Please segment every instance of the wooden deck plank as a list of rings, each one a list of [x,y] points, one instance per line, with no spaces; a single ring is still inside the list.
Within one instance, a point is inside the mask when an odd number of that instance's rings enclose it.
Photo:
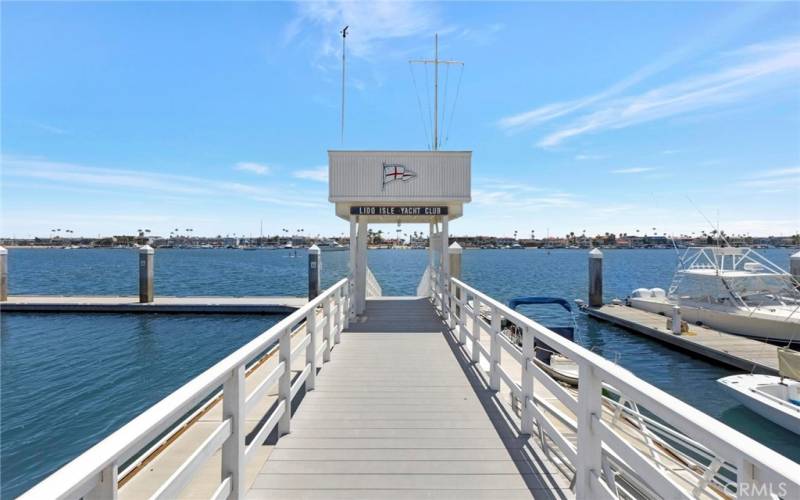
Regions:
[[[689,334],[676,335],[666,328],[666,317],[661,315],[621,305],[605,305],[599,308],[588,308],[587,313],[592,317],[607,321],[632,331],[655,339],[691,353],[724,365],[749,372],[778,375],[777,347],[767,343],[695,325],[689,325]]]
[[[468,362],[461,356],[429,302],[423,299],[370,299],[363,321],[352,322],[318,377],[315,390],[307,394],[292,419],[292,433],[279,439],[248,493],[248,498],[530,498],[535,495],[550,498],[574,498],[567,479],[558,469],[533,456],[529,441],[509,426],[508,419],[494,393],[476,382]]]

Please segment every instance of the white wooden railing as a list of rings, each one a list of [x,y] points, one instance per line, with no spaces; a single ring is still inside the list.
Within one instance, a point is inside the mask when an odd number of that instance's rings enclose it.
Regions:
[[[377,279],[369,267],[367,267],[366,272],[366,297],[382,297],[382,289]]]
[[[449,278],[446,288],[441,286],[440,276],[432,272],[431,300],[457,340],[467,351],[472,361],[486,367],[488,387],[500,391],[502,383],[521,404],[520,433],[534,436],[550,457],[568,466],[573,472],[577,498],[627,498],[656,496],[666,498],[800,498],[800,465],[642,380],[627,370],[559,335],[455,278]],[[537,365],[534,358],[534,340],[542,341],[578,365],[579,385],[577,395],[556,382]],[[522,347],[515,346],[502,332],[501,323],[505,318],[522,330]],[[516,378],[501,365],[502,354],[512,357],[521,371]],[[556,399],[539,397],[544,389]],[[481,310],[487,311],[488,321],[482,317]]]
[[[329,360],[332,347],[339,342],[341,332],[348,324],[351,296],[347,279],[343,279],[311,301],[159,402],[41,482],[23,495],[24,499],[100,498],[107,499],[117,498],[119,468],[143,455],[149,444],[181,423],[187,415],[200,404],[215,396],[222,386],[222,421],[199,446],[156,491],[152,498],[161,499],[175,498],[194,475],[217,451],[221,450],[220,482],[213,495],[213,499],[244,498],[245,466],[276,426],[279,436],[291,432],[291,401],[302,387],[313,391],[320,355],[324,363]],[[277,366],[249,394],[245,391],[245,369],[276,344],[279,356]],[[278,403],[268,415],[258,415],[263,423],[248,444],[245,439],[245,419],[276,383],[278,387]],[[292,336],[302,333],[292,347]],[[305,361],[299,367],[294,364],[304,357]],[[299,373],[293,380],[293,371]]]

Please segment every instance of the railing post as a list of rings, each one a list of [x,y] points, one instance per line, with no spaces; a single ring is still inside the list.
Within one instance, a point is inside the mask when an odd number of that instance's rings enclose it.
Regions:
[[[331,326],[331,308],[330,295],[323,300],[323,317],[328,319],[324,322],[323,331],[323,339],[327,340],[327,347],[323,352],[323,362],[329,362],[331,358],[331,350],[333,346],[334,339],[333,338]]]
[[[454,287],[453,291],[456,295],[456,298],[454,302],[457,315],[455,316],[457,324],[460,339],[465,346],[468,333],[467,329],[465,309],[463,306],[466,305],[468,296],[467,292],[459,287]],[[463,299],[464,304],[463,305],[459,302]]]
[[[599,422],[601,411],[602,380],[596,376],[594,369],[590,363],[585,361],[579,365],[579,387],[577,421],[578,441],[577,440],[576,498],[591,498],[599,495],[592,494],[592,484],[593,476],[600,477],[602,473],[601,468],[601,458],[602,444],[596,427]]]
[[[116,463],[112,463],[101,471],[99,481],[93,489],[82,498],[85,500],[116,500],[118,497],[118,468]]]
[[[336,345],[342,341],[342,330],[344,330],[344,326],[345,322],[344,317],[340,314],[342,310],[342,305],[344,302],[344,297],[342,293],[342,289],[340,288],[336,296],[336,307],[338,320],[336,322],[336,327],[333,332],[334,337],[333,341]]]
[[[336,344],[340,343],[341,339],[341,334],[342,330],[348,327],[349,321],[349,316],[346,314],[348,301],[348,296],[346,293],[346,287],[341,287],[339,290],[338,304],[341,315],[340,318],[341,320],[335,334],[335,342]]]
[[[245,399],[246,395],[245,380],[245,367],[244,363],[233,370],[230,377],[223,383],[223,419],[231,419],[231,434],[222,446],[221,459],[221,479],[224,480],[228,476],[231,480],[231,493],[229,498],[234,499],[244,498],[245,494],[245,426]]]
[[[480,306],[480,300],[477,295],[473,295],[472,316],[472,333],[473,339],[471,358],[474,363],[479,363],[480,359],[480,351],[478,347],[480,343],[481,331]]]
[[[308,312],[306,319],[306,327],[310,340],[308,345],[306,348],[306,364],[310,366],[309,374],[305,383],[305,387],[307,391],[313,390],[315,387],[317,368],[317,345],[318,343],[316,306]],[[327,318],[323,315],[323,322]]]
[[[490,333],[491,337],[490,344],[490,352],[491,356],[490,365],[490,376],[489,387],[494,391],[500,391],[500,376],[499,367],[501,360],[501,348],[498,337],[501,333],[501,324],[499,312],[496,306],[492,306]]]
[[[284,363],[285,369],[279,380],[279,385],[278,398],[280,403],[285,405],[285,410],[279,421],[278,428],[278,436],[290,433],[290,425],[292,404],[291,399],[291,380],[292,376],[291,371],[291,327],[287,327],[287,329],[283,332],[279,341],[279,362]]]
[[[531,435],[533,432],[533,418],[534,414],[532,406],[534,403],[534,383],[533,374],[530,370],[530,364],[534,362],[535,357],[534,352],[534,331],[528,327],[522,327],[522,334],[523,338],[522,347],[522,352],[523,364],[521,372],[522,407],[521,416],[521,433]]]

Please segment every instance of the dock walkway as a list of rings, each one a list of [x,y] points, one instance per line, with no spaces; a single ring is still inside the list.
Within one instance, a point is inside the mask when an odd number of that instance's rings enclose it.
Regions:
[[[183,297],[157,296],[149,303],[139,303],[139,296],[27,296],[15,295],[0,303],[0,310],[5,312],[64,313],[165,313],[196,314],[287,314],[295,311],[307,303],[307,299],[302,297],[272,297],[258,296],[236,297],[203,296]]]
[[[727,366],[751,372],[778,375],[777,347],[767,343],[718,331],[710,328],[690,324],[688,334],[676,335],[666,328],[666,317],[661,315],[622,305],[604,305],[598,308],[588,308],[587,312],[590,316],[604,320],[679,348]]]
[[[247,498],[532,498],[574,498],[567,478],[543,460],[527,436],[520,436],[514,418],[494,392],[489,390],[475,366],[470,364],[426,298],[406,297],[368,299],[366,314],[342,333],[342,342],[318,379],[315,390],[307,393],[291,421],[291,433],[280,439],[249,490]]]

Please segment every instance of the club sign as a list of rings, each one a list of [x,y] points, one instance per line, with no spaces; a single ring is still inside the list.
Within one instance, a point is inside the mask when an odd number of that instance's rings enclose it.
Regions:
[[[350,215],[366,215],[389,216],[429,216],[448,215],[448,206],[351,206],[350,211]]]

